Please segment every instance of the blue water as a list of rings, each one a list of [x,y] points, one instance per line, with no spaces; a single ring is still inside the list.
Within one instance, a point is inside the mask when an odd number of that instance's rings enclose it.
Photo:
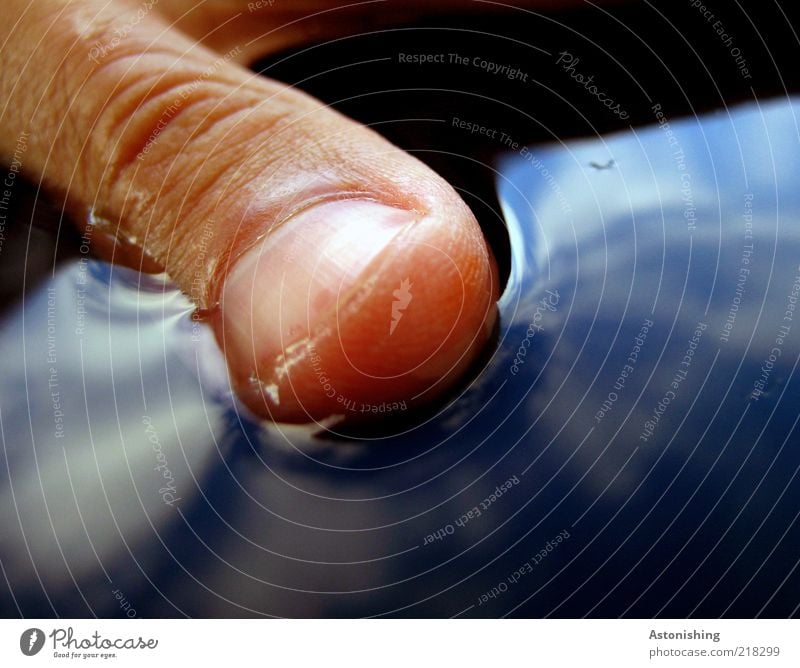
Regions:
[[[497,185],[511,240],[513,269],[500,303],[501,322],[496,351],[475,381],[425,423],[376,439],[333,438],[310,429],[258,423],[236,404],[213,335],[193,319],[191,304],[162,277],[145,276],[83,256],[64,265],[11,312],[0,327],[0,433],[1,613],[6,616],[559,616],[796,616],[800,605],[800,452],[797,367],[800,351],[800,311],[792,310],[800,289],[800,146],[795,103],[775,101],[690,119],[653,118],[654,125],[603,138],[528,149],[501,157]]]

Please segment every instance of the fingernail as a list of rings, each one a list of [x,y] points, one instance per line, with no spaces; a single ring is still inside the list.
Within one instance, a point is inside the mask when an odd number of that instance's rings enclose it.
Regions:
[[[243,352],[256,364],[281,354],[290,345],[312,334],[317,324],[341,307],[354,290],[363,283],[364,273],[372,262],[390,246],[399,233],[420,216],[414,212],[363,199],[345,199],[321,203],[299,213],[269,233],[267,237],[238,260],[225,281],[222,296],[222,313],[227,333],[234,338],[226,343]]]

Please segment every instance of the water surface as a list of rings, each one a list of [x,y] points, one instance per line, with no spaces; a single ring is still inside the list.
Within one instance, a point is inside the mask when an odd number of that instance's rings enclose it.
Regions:
[[[533,147],[501,157],[497,185],[511,242],[512,273],[500,303],[501,322],[496,351],[473,383],[423,424],[375,439],[335,439],[312,429],[258,423],[236,405],[211,331],[192,320],[192,306],[161,277],[143,276],[80,254],[9,311],[0,329],[0,460],[1,584],[0,611],[6,616],[584,616],[782,616],[798,614],[800,577],[798,383],[800,264],[800,149],[795,103],[775,101],[681,121],[653,114],[653,126],[591,140]]]

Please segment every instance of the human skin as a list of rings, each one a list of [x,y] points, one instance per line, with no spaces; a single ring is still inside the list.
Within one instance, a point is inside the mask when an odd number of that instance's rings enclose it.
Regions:
[[[80,227],[90,223],[95,253],[146,271],[165,271],[208,317],[227,360],[231,381],[241,399],[255,412],[272,420],[303,423],[349,413],[346,406],[402,403],[404,410],[427,402],[449,389],[464,373],[487,342],[496,319],[497,275],[492,255],[469,208],[442,178],[371,130],[348,119],[300,91],[249,72],[243,65],[280,49],[424,16],[431,2],[344,3],[223,0],[9,0],[0,29],[0,152],[7,158],[25,136],[24,173],[60,198]],[[436,8],[476,10],[475,2],[437,2]]]

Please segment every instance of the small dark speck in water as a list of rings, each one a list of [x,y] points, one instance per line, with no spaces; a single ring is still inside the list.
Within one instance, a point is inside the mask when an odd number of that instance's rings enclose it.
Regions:
[[[604,170],[609,169],[615,165],[615,159],[609,159],[605,164],[601,164],[594,161],[589,162],[589,166],[597,170]]]

